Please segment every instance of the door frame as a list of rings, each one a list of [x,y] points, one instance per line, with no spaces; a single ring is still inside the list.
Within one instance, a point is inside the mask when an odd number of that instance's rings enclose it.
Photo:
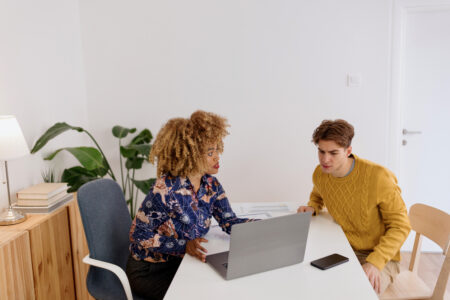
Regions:
[[[388,146],[387,156],[388,166],[397,176],[401,176],[400,155],[400,151],[402,138],[403,116],[402,112],[405,104],[404,95],[404,75],[403,73],[405,45],[405,38],[407,26],[407,18],[409,13],[413,12],[450,10],[450,0],[393,0],[392,4],[391,23],[391,35],[390,39],[391,43],[390,69],[389,108],[388,127],[389,131],[387,144]]]

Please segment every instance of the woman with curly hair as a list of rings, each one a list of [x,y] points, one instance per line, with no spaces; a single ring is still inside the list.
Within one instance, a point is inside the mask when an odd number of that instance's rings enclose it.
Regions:
[[[215,114],[196,110],[189,119],[177,118],[169,120],[158,133],[149,156],[150,163],[157,163],[157,180],[140,207],[132,224],[130,232],[130,255],[127,266],[127,272],[133,292],[149,299],[162,299],[166,292],[185,253],[196,257],[205,263],[207,250],[200,244],[208,241],[202,237],[209,231],[212,215],[224,231],[230,234],[232,224],[246,222],[250,220],[238,218],[232,210],[224,190],[218,180],[213,175],[219,172],[219,155],[223,150],[223,139],[228,133],[226,129],[228,125],[226,119]]]

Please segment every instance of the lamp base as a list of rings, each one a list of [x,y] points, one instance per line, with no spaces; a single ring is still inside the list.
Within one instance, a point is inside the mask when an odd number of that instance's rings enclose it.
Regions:
[[[6,211],[1,214],[0,215],[0,225],[10,225],[17,224],[23,222],[27,219],[27,217],[16,211],[10,206]]]

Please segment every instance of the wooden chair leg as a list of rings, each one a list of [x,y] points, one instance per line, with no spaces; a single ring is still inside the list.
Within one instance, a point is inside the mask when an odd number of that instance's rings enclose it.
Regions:
[[[421,252],[420,252],[422,240],[422,237],[420,233],[416,233],[415,238],[413,249],[411,256],[409,268],[410,271],[416,274],[418,269],[420,257]]]
[[[445,293],[450,271],[450,251],[447,251],[447,255],[446,256],[437,281],[431,300],[442,300],[444,299],[444,295]]]

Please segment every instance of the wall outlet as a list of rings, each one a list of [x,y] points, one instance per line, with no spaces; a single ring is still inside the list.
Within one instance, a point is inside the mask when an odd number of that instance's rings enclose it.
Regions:
[[[347,74],[347,86],[350,87],[360,87],[361,85],[362,78],[360,74]]]

